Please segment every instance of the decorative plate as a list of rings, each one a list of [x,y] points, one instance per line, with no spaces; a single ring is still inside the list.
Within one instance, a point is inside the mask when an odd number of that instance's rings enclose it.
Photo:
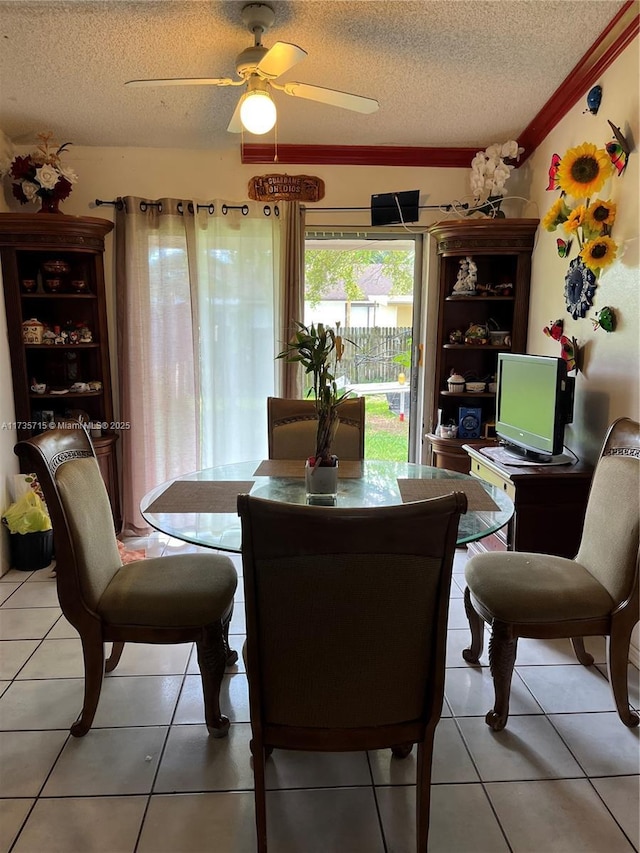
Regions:
[[[570,262],[568,271],[565,277],[565,299],[568,311],[574,319],[584,318],[587,312],[592,305],[597,283],[596,277],[592,270],[585,266],[581,258],[577,257]]]

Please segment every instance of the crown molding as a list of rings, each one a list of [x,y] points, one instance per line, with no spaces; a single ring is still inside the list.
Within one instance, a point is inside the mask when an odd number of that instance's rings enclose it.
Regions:
[[[241,163],[246,164],[258,164],[323,165],[466,168],[482,145],[462,148],[437,147],[364,146],[310,145],[250,143],[241,146]],[[640,32],[640,16],[638,0],[628,0],[582,58],[529,124],[518,136],[518,142],[525,150],[519,164],[528,158],[548,134]]]

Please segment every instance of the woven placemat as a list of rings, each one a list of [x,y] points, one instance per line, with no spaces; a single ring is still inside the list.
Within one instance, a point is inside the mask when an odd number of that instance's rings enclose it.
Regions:
[[[254,476],[264,476],[302,478],[305,474],[305,460],[263,460],[254,472]],[[340,460],[338,466],[338,478],[358,478],[362,477],[362,463],[357,460]]]
[[[439,497],[456,491],[463,492],[467,497],[469,511],[499,511],[499,508],[480,483],[470,480],[442,479],[402,479],[398,478],[397,482],[403,502],[409,502]]]
[[[145,512],[170,513],[237,513],[237,496],[242,493],[249,493],[255,481],[177,481],[172,484],[146,508]]]

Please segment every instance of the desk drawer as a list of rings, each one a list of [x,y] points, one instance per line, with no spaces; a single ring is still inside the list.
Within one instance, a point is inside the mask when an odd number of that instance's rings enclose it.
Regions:
[[[515,502],[515,487],[511,481],[501,476],[472,457],[471,462],[471,468],[470,473],[474,476],[496,486],[502,490]]]

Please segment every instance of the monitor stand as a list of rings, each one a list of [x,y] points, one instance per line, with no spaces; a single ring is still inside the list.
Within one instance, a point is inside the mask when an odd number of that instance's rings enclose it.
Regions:
[[[577,460],[567,454],[559,454],[551,456],[545,456],[532,452],[526,451],[520,452],[507,444],[501,447],[504,453],[505,464],[509,464],[514,466],[523,465],[533,465],[550,466],[570,464]]]

